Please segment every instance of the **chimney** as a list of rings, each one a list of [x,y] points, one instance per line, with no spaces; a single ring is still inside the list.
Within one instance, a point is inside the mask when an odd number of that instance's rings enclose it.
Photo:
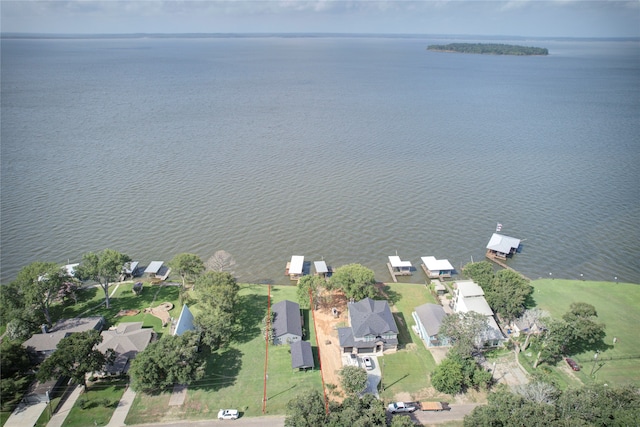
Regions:
[[[46,324],[43,324],[42,323],[41,328],[43,334],[47,334],[49,332],[48,327]]]

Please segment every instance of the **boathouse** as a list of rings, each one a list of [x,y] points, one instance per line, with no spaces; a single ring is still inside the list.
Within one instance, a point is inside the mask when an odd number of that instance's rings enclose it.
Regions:
[[[422,263],[423,261],[422,267],[426,274],[430,278],[450,278],[455,272],[454,268],[449,261],[445,259],[439,260],[432,256],[421,257]]]
[[[389,264],[391,267],[393,275],[411,275],[412,265],[410,261],[402,261],[399,256],[389,256]]]
[[[304,266],[304,256],[299,256],[295,255],[291,257],[291,261],[287,263],[285,273],[285,274],[290,276],[290,280],[299,280],[301,276],[302,278]]]
[[[331,267],[327,266],[326,262],[324,261],[314,261],[315,273],[316,276],[319,276],[325,278],[329,277],[331,275],[332,271]]]
[[[521,241],[518,239],[496,233],[494,233],[491,238],[487,246],[487,257],[492,258],[492,257],[504,260],[508,257],[510,257],[517,252]]]

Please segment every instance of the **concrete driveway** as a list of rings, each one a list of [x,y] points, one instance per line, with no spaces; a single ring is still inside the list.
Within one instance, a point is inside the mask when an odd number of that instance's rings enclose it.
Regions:
[[[382,373],[376,356],[365,356],[370,358],[373,363],[373,370],[367,370],[367,387],[363,393],[367,393],[372,394],[379,399],[378,386],[381,380]],[[366,369],[362,357],[358,356],[358,362],[362,368]]]

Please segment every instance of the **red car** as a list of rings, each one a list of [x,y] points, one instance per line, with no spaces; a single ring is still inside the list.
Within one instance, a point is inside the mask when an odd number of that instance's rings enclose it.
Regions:
[[[573,359],[569,358],[565,358],[565,360],[570,367],[575,371],[580,371],[580,367]]]

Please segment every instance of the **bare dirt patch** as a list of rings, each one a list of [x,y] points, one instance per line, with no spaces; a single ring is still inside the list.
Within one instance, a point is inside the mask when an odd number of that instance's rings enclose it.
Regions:
[[[334,292],[325,291],[319,299],[319,308],[313,312],[322,371],[325,384],[332,384],[337,386],[335,392],[341,393],[340,380],[338,373],[342,366],[342,355],[339,344],[338,338],[337,327],[348,323],[347,303],[346,297],[341,292],[333,291]],[[337,318],[334,314],[334,307],[337,311]],[[333,395],[334,398],[339,396]]]

